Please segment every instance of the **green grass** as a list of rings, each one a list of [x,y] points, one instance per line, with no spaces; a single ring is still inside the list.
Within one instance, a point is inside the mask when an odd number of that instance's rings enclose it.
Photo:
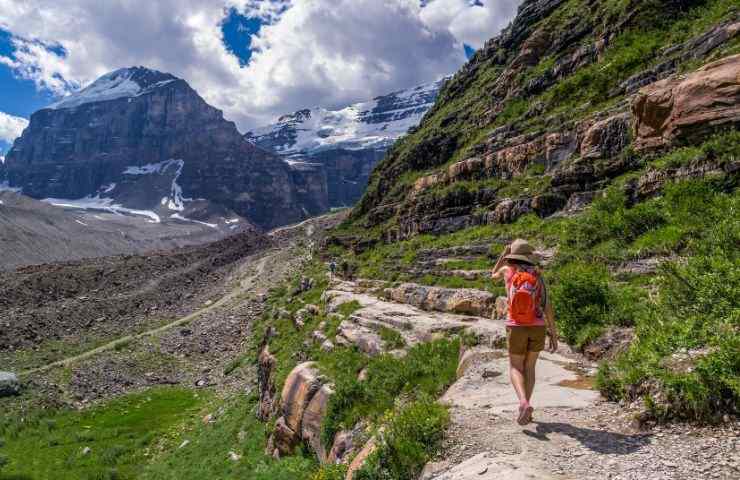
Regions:
[[[740,225],[738,218],[738,199],[736,195],[727,212],[727,216],[696,241],[695,254],[685,264],[671,263],[664,266],[657,280],[660,294],[653,307],[637,318],[637,338],[628,351],[614,363],[601,366],[597,383],[604,394],[614,399],[632,400],[645,395],[652,414],[660,420],[682,419],[719,421],[724,412],[737,414],[740,410],[740,333]],[[697,352],[688,363],[691,367],[682,366],[680,360],[687,352]]]
[[[379,335],[384,344],[387,349],[399,349],[404,347],[406,343],[402,335],[398,331],[384,326],[379,329]]]
[[[413,399],[423,395],[434,397],[439,395],[454,381],[459,350],[459,340],[442,339],[428,343],[418,344],[411,348],[405,357],[400,359],[388,354],[370,358],[353,349],[339,349],[335,354],[319,359],[321,370],[335,383],[335,393],[331,398],[323,426],[322,439],[327,445],[338,431],[351,428],[362,419],[381,421],[384,414],[393,409],[399,397]],[[368,380],[358,381],[358,375],[365,368]]]
[[[178,446],[187,439],[189,444],[181,448],[175,448],[157,456],[146,468],[139,478],[143,480],[219,479],[234,478],[249,480],[269,480],[273,479],[300,480],[308,478],[319,467],[315,458],[311,453],[276,460],[264,454],[267,425],[257,420],[255,413],[257,398],[235,395],[212,405],[216,412],[214,423],[203,424],[199,418],[180,433],[175,442]],[[240,460],[232,461],[229,457],[229,451],[241,456]]]
[[[3,454],[9,460],[0,478],[67,479],[128,479],[139,478],[148,459],[146,453],[155,451],[161,446],[171,446],[173,431],[196,415],[207,400],[207,394],[179,388],[158,388],[141,393],[131,394],[82,411],[65,410],[41,412],[25,416],[4,417],[0,423],[0,437],[4,438]],[[90,447],[90,453],[83,455],[83,450]]]
[[[449,424],[449,415],[446,408],[426,397],[422,398],[405,406],[398,412],[390,415],[386,422],[386,428],[379,436],[377,449],[368,459],[356,476],[357,480],[380,480],[384,479],[411,480],[418,478],[424,465],[437,453],[442,441],[445,427]]]

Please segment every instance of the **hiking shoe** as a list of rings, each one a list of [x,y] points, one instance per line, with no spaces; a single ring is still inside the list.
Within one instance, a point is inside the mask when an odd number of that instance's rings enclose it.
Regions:
[[[522,426],[525,425],[531,421],[531,416],[533,409],[530,405],[523,406],[525,405],[520,405],[519,409],[519,413],[517,419],[517,423]]]

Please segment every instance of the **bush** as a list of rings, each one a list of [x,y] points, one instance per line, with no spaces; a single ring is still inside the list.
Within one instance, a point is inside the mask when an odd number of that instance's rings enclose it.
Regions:
[[[443,339],[432,342],[419,344],[412,347],[404,358],[400,359],[388,354],[368,359],[354,350],[345,350],[335,353],[331,362],[327,358],[320,362],[323,371],[333,378],[335,385],[335,392],[330,399],[322,429],[322,441],[328,446],[336,433],[342,429],[352,428],[361,418],[375,419],[392,408],[400,395],[405,395],[413,399],[421,395],[434,396],[440,395],[455,379],[460,339],[451,340]],[[357,373],[366,364],[367,380],[361,382],[357,380]]]
[[[388,349],[396,349],[403,348],[406,344],[406,343],[402,335],[397,331],[393,329],[384,326],[380,328],[379,334],[380,338]]]
[[[423,398],[402,409],[398,414],[391,416],[383,433],[379,435],[380,439],[376,450],[368,459],[365,465],[356,475],[357,480],[409,480],[416,479],[424,466],[438,450],[444,435],[444,430],[449,422],[449,414],[446,408],[429,398]]]
[[[340,464],[338,465],[323,465],[317,473],[313,476],[311,480],[344,480],[346,476],[347,469],[347,465]]]
[[[579,336],[586,326],[599,326],[604,324],[608,315],[610,303],[610,295],[608,281],[608,272],[604,267],[578,263],[572,263],[560,269],[557,273],[557,278],[551,286],[551,294],[558,324],[562,335],[568,343],[579,346]]]
[[[614,364],[601,366],[597,383],[605,396],[615,399],[623,398],[631,401],[644,396],[650,410],[659,419],[677,418],[711,420],[723,412],[740,412],[740,346],[740,231],[738,227],[738,197],[736,193],[731,199],[727,198],[724,220],[707,230],[702,237],[694,239],[695,255],[684,264],[672,263],[664,265],[658,278],[659,294],[655,305],[641,317],[637,326],[635,343]]]

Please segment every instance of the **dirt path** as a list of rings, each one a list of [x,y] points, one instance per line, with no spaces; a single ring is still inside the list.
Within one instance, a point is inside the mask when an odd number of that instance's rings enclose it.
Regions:
[[[100,346],[80,354],[50,363],[43,366],[21,372],[19,376],[26,376],[47,371],[54,368],[67,366],[107,351],[112,350],[119,346],[140,338],[157,335],[173,328],[187,324],[205,314],[222,307],[241,295],[251,290],[256,282],[256,279],[262,276],[268,263],[276,256],[276,251],[270,250],[254,255],[260,257],[251,268],[255,272],[244,278],[238,283],[238,287],[228,293],[217,301],[194,312],[162,326],[133,335],[127,335],[106,343]]]
[[[360,350],[370,353],[385,350],[377,331],[381,327],[396,329],[409,344],[432,338],[431,332],[459,331],[461,325],[478,336],[482,343],[464,353],[459,362],[457,380],[439,400],[450,406],[451,422],[442,452],[436,460],[426,466],[420,480],[545,480],[586,479],[655,480],[713,478],[723,479],[739,478],[740,460],[740,425],[732,422],[716,428],[676,425],[667,430],[640,431],[635,429],[633,419],[638,406],[618,405],[604,400],[594,388],[594,366],[563,350],[561,354],[543,353],[537,367],[538,380],[533,399],[535,409],[534,422],[522,428],[514,420],[519,401],[509,383],[508,360],[503,341],[504,324],[497,320],[421,310],[413,306],[381,299],[360,285],[368,281],[338,282],[326,293],[328,310],[335,310],[344,302],[357,301],[360,307],[340,325],[336,341],[355,344]]]
[[[738,478],[740,459],[737,423],[714,427],[695,428],[689,425],[675,425],[666,430],[638,431],[633,421],[634,410],[606,401],[591,389],[589,380],[573,373],[573,362],[557,355],[544,354],[538,365],[538,381],[532,402],[536,408],[533,423],[522,428],[513,420],[518,403],[508,381],[508,368],[505,356],[474,363],[441,399],[451,405],[451,424],[443,453],[437,461],[428,465],[421,480],[462,480],[469,479],[490,480],[504,478],[508,480],[615,479],[625,480],[718,478],[723,479]]]

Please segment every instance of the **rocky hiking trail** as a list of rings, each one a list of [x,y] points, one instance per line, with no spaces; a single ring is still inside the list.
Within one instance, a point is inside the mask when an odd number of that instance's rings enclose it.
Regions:
[[[421,476],[421,480],[508,479],[655,479],[736,478],[740,462],[737,424],[718,427],[695,427],[682,424],[643,432],[634,420],[638,405],[618,405],[604,400],[594,386],[595,365],[562,345],[557,353],[542,353],[537,367],[537,382],[533,398],[534,422],[522,428],[513,420],[519,403],[509,383],[504,324],[496,310],[494,295],[474,289],[453,289],[407,284],[385,289],[383,282],[361,280],[334,282],[324,295],[328,312],[335,312],[346,302],[357,302],[359,308],[340,324],[335,343],[355,346],[368,355],[377,355],[384,351],[403,357],[405,348],[419,342],[429,341],[441,334],[465,331],[478,337],[478,346],[462,348],[456,379],[440,400],[450,407],[451,421],[442,451],[434,461],[427,464]],[[384,328],[393,329],[403,337],[406,347],[385,345],[379,333]],[[365,446],[350,467],[349,480],[361,464],[371,447]],[[304,418],[314,417],[310,403]],[[287,407],[288,416],[301,415]]]

